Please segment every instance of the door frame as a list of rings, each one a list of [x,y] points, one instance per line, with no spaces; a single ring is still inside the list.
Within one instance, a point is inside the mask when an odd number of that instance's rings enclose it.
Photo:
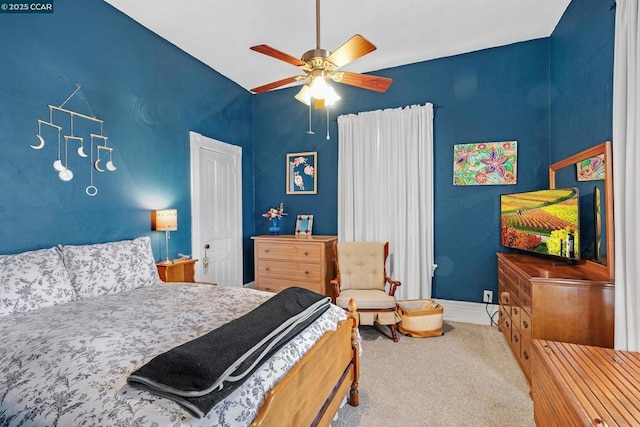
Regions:
[[[232,275],[234,282],[228,285],[243,287],[242,228],[242,147],[233,145],[204,136],[194,131],[190,131],[190,171],[191,175],[192,249],[193,258],[201,260],[204,255],[201,238],[200,227],[201,216],[199,206],[199,195],[201,190],[200,177],[200,148],[218,152],[232,157],[235,171],[235,180],[233,184],[238,192],[235,206],[229,206],[225,210],[231,213],[232,233],[233,237],[231,240],[234,247],[230,250],[236,261],[232,263],[234,271]],[[196,268],[196,282],[201,275]]]

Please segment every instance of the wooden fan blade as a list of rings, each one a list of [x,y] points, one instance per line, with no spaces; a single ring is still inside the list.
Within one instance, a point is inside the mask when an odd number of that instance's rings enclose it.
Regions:
[[[300,67],[306,65],[306,63],[299,59],[285,53],[269,46],[264,44],[250,47],[251,50],[267,55],[295,66]]]
[[[392,83],[392,79],[384,77],[348,72],[336,72],[331,76],[334,81],[340,83],[360,87],[362,88],[379,92],[385,92]]]
[[[257,93],[261,93],[266,92],[278,87],[282,86],[302,80],[308,77],[305,75],[299,75],[297,76],[290,77],[273,82],[266,84],[262,86],[251,89],[251,92]]]
[[[327,61],[335,64],[337,68],[341,67],[377,49],[376,46],[371,43],[361,35],[356,34],[327,57]]]

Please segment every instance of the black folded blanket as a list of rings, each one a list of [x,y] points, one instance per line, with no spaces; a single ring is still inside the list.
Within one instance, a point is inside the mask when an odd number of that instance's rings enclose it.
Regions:
[[[127,380],[131,386],[144,389],[177,402],[199,418],[207,414],[216,403],[223,399],[243,383],[248,376],[259,367],[261,362],[269,357],[327,310],[330,303],[330,298],[302,288],[288,288],[277,294],[250,312],[204,335],[157,356],[129,376]]]

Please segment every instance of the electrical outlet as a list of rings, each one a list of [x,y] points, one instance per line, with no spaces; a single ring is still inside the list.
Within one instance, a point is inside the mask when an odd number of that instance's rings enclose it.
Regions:
[[[490,290],[484,290],[483,293],[483,302],[488,303],[492,303],[493,297],[493,292]]]

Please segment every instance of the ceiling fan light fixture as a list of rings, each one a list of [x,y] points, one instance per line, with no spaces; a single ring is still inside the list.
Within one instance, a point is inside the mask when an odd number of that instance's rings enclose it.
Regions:
[[[308,84],[304,84],[306,85],[303,85],[300,91],[295,95],[295,99],[296,99],[309,107],[311,100],[310,90]]]
[[[325,105],[329,106],[335,104],[338,100],[342,99],[341,98],[337,93],[332,86],[328,85],[327,86],[326,94],[324,99],[325,101]]]
[[[314,77],[311,83],[310,90],[310,94],[312,98],[319,99],[324,99],[327,95],[328,89],[329,87],[324,77],[319,75]]]

